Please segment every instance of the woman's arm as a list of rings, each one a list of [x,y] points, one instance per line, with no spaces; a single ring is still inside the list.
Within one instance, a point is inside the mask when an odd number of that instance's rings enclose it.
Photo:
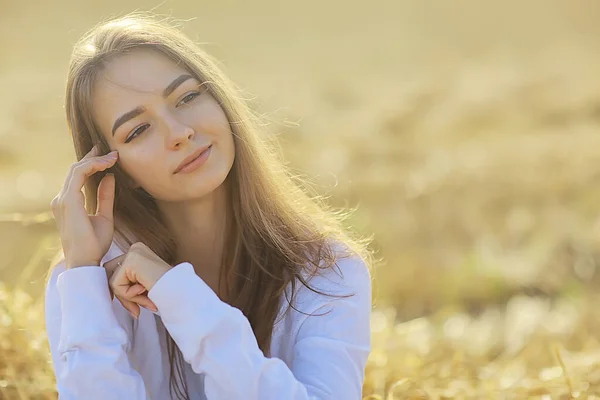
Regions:
[[[45,300],[45,310],[46,326],[57,383],[57,391],[61,400],[82,399],[146,399],[146,390],[142,377],[131,367],[126,351],[130,336],[120,324],[114,312],[109,292],[107,278],[104,268],[96,266],[87,266],[65,270],[64,261],[56,266],[46,287]]]
[[[348,400],[361,399],[365,365],[370,351],[371,280],[368,270],[362,261],[355,259],[346,259],[338,262],[344,278],[337,277],[332,270],[327,276],[314,278],[309,284],[326,293],[344,294],[355,293],[353,297],[339,299],[318,295],[304,287],[298,298],[298,306],[303,312],[318,314],[312,317],[296,313],[293,331],[298,331],[293,348],[293,360],[290,369],[281,359],[265,357],[259,347],[248,320],[239,310],[221,301],[216,295],[195,273],[191,263],[180,263],[160,278],[148,294],[150,299],[156,304],[166,327],[195,372],[206,374],[205,387],[207,399],[228,399],[241,398],[249,400],[278,399],[343,399]]]

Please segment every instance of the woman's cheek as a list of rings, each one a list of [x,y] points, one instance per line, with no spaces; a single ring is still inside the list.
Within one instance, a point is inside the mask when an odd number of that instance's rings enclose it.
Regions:
[[[151,184],[156,181],[157,174],[155,170],[156,170],[158,162],[157,161],[151,162],[141,157],[140,155],[131,154],[127,156],[127,160],[123,160],[121,167],[125,173],[135,181],[139,185],[146,186],[148,183]]]

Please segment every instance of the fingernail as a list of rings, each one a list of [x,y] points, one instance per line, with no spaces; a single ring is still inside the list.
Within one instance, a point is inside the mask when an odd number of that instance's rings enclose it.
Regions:
[[[150,309],[155,312],[159,311],[158,310],[156,306],[150,306]]]
[[[129,313],[131,314],[133,318],[137,320],[138,318],[138,316],[137,316],[132,312]]]

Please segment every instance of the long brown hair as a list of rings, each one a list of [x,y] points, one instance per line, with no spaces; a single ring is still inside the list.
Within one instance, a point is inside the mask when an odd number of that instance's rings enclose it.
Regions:
[[[369,266],[372,260],[366,245],[368,240],[352,237],[343,227],[342,223],[348,212],[335,212],[326,206],[322,198],[309,194],[308,186],[287,171],[274,143],[263,136],[261,117],[250,109],[242,98],[238,89],[219,69],[215,60],[181,32],[176,24],[168,18],[160,20],[149,14],[137,12],[98,25],[82,37],[73,50],[66,86],[66,115],[78,161],[97,144],[101,154],[109,152],[109,146],[92,117],[91,108],[92,87],[97,76],[107,61],[127,51],[141,46],[151,48],[164,54],[187,69],[194,77],[207,86],[210,94],[218,101],[229,120],[234,137],[235,159],[227,180],[227,233],[219,279],[226,284],[226,293],[231,293],[228,303],[242,311],[249,321],[261,350],[268,357],[272,331],[285,288],[291,284],[292,297],[287,299],[289,312],[298,281],[311,290],[321,293],[309,286],[307,278],[324,268],[333,268],[338,258],[351,255],[360,256]],[[130,178],[118,165],[111,169],[116,179],[114,218],[115,222],[115,240],[125,249],[136,241],[143,242],[165,261],[174,266],[177,246],[153,198],[141,188],[134,189]],[[189,398],[183,376],[183,359],[174,341],[167,332],[170,367],[170,385],[180,398]],[[88,213],[95,213],[97,188],[106,171],[91,175],[84,188]],[[347,251],[343,254],[333,248],[339,244]],[[51,266],[56,265],[62,254],[58,254]],[[179,373],[180,382],[176,383],[175,370]]]

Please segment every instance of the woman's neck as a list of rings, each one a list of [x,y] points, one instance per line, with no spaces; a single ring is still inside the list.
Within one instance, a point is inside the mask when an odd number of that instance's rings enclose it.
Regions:
[[[226,232],[227,204],[225,185],[224,184],[208,195],[188,202],[168,203],[159,203],[159,207],[170,230],[173,234],[177,246],[176,259],[177,263],[186,261],[192,264],[197,274],[218,294],[218,278],[221,264]]]

